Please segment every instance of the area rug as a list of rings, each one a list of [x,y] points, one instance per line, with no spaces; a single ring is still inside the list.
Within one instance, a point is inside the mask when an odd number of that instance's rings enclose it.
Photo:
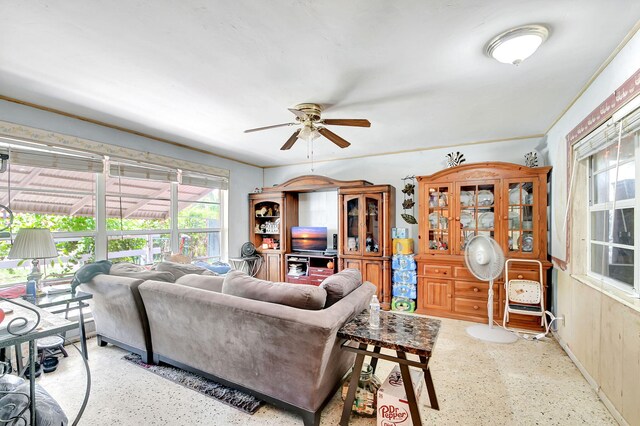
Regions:
[[[249,414],[253,414],[265,403],[251,395],[235,389],[227,387],[214,381],[181,369],[166,365],[157,365],[147,364],[142,361],[140,356],[136,354],[123,355],[123,359],[154,373],[164,378],[205,395]]]

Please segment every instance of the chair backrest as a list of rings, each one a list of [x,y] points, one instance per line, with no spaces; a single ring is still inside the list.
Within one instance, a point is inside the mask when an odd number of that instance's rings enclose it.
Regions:
[[[510,302],[529,304],[540,304],[542,292],[540,283],[535,281],[525,280],[510,280],[508,283],[508,297]]]

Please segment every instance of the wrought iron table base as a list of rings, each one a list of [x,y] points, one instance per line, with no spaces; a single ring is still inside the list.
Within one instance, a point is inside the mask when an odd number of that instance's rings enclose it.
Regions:
[[[419,409],[409,370],[409,366],[420,368],[423,372],[426,386],[431,406],[432,409],[439,410],[439,407],[431,374],[428,365],[429,358],[425,356],[420,356],[420,362],[407,359],[406,353],[401,351],[396,351],[397,356],[392,356],[380,353],[382,347],[378,346],[374,346],[373,352],[368,350],[368,345],[361,342],[357,348],[349,345],[347,340],[341,347],[345,350],[356,353],[356,357],[352,375],[340,422],[340,426],[346,426],[348,425],[358,384],[359,373],[362,369],[364,361],[366,355],[372,357],[371,364],[374,374],[376,370],[378,359],[382,359],[399,364],[403,382],[412,419],[413,425],[418,426],[422,425],[420,416]]]

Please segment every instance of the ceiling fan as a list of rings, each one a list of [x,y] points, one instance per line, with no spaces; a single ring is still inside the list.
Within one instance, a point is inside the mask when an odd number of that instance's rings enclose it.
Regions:
[[[328,139],[339,147],[344,148],[348,147],[350,143],[323,126],[328,125],[351,126],[360,127],[370,127],[371,123],[365,119],[325,119],[321,118],[322,107],[318,104],[308,103],[304,103],[288,109],[295,115],[296,122],[286,123],[256,128],[245,130],[244,133],[248,133],[280,127],[301,125],[300,129],[296,130],[281,148],[281,150],[289,150],[299,138],[305,140],[313,140],[321,135]]]

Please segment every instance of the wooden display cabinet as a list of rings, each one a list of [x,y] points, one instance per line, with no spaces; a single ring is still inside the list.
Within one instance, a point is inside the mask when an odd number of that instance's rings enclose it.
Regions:
[[[298,220],[298,207],[297,194],[287,193],[258,193],[249,195],[250,240],[255,246],[257,251],[262,257],[262,265],[256,276],[261,279],[272,281],[283,281],[285,276],[284,269],[283,255],[287,252],[290,239],[290,230],[292,226],[297,226]]]
[[[394,218],[395,208],[395,187],[388,185],[373,185],[364,187],[346,188],[339,188],[339,204],[340,208],[339,221],[340,232],[338,245],[340,269],[352,268],[359,269],[362,273],[364,281],[370,281],[378,287],[378,295],[382,308],[386,310],[390,309],[391,301],[391,229],[395,224]]]
[[[547,272],[551,265],[547,258],[547,176],[551,167],[529,168],[521,165],[497,162],[460,165],[429,176],[419,176],[419,253],[416,257],[418,264],[418,299],[416,312],[426,314],[483,322],[487,320],[488,283],[477,280],[465,266],[464,253],[467,242],[476,235],[484,235],[495,239],[501,247],[507,258],[536,259],[543,263],[544,275],[541,279],[546,288]],[[504,275],[494,282],[494,319],[501,321],[504,308]],[[539,317],[516,315],[510,315],[510,326],[540,330]],[[513,278],[525,277],[538,280],[536,269],[532,264],[516,262],[513,266]]]

